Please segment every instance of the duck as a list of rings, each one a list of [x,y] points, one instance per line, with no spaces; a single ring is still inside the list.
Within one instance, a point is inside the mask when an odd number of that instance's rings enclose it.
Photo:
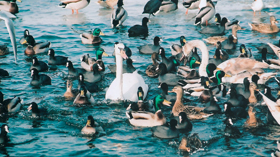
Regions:
[[[187,57],[184,55],[182,47],[180,48],[181,47],[177,47],[178,54],[177,52],[170,52],[172,53],[172,57],[174,57],[179,63],[177,64],[183,65],[187,65],[185,64],[189,63],[192,58],[193,57],[194,57],[196,61],[200,62],[201,60],[198,54],[197,53],[197,48],[194,48],[192,51],[191,56]],[[173,50],[171,49],[171,51],[175,51]],[[189,70],[184,70],[187,71]]]
[[[179,132],[180,134],[179,130],[176,129],[177,121],[178,120],[172,119],[171,118],[169,126],[157,126],[151,129],[153,136],[163,139],[170,139],[174,138],[179,137]]]
[[[191,153],[197,151],[199,149],[203,148],[204,146],[207,141],[203,141],[199,138],[198,133],[193,133],[193,134],[187,137],[184,136],[181,141],[179,146],[179,150],[189,152],[187,153]]]
[[[112,12],[111,19],[111,27],[113,28],[118,27],[123,24],[123,23],[127,18],[128,14],[126,10],[123,7],[124,3],[123,5],[123,0],[118,0],[117,6],[119,6]]]
[[[85,69],[81,68],[74,68],[74,67],[71,61],[69,59],[66,63],[66,67],[68,68],[68,77],[72,77],[77,78],[81,72],[83,74],[87,72]]]
[[[49,57],[48,64],[51,65],[66,65],[67,61],[68,61],[68,57],[60,56],[55,56],[55,51],[53,49],[49,49],[48,52]]]
[[[131,37],[144,36],[144,37],[148,36],[148,31],[149,33],[147,24],[149,21],[150,20],[146,17],[145,16],[142,20],[142,25],[135,25],[129,28],[128,32],[128,36]]]
[[[227,101],[228,102],[225,102],[223,106],[224,108],[224,112],[226,116],[226,117],[231,118],[247,118],[248,116],[248,111],[247,113],[246,108],[237,106],[233,106],[232,103]]]
[[[254,12],[254,16],[255,16],[255,12],[258,11],[259,11],[259,14],[261,14],[261,10],[264,8],[264,4],[262,0],[256,0],[252,3],[251,7]]]
[[[95,103],[95,101],[92,95],[87,91],[86,87],[82,85],[79,90],[79,92],[75,99],[74,98],[73,104],[80,105],[90,105]]]
[[[251,58],[252,57],[252,53],[250,48],[249,50],[250,54],[248,52],[245,45],[243,44],[241,44],[240,47],[239,51],[240,49],[240,55],[237,57],[242,58],[242,57],[245,58]]]
[[[226,124],[226,126],[224,130],[225,136],[234,137],[238,137],[242,134],[241,133],[237,127],[232,125],[234,124],[233,123],[231,118],[229,117],[228,117],[224,120],[224,124]]]
[[[180,65],[179,64],[177,60],[173,57],[171,56],[170,58],[166,58],[165,53],[165,52],[164,48],[161,47],[158,52],[162,59],[162,63],[164,63],[166,65],[167,71],[168,72],[176,71],[176,66]]]
[[[98,125],[97,121],[96,123],[92,115],[89,115],[87,118],[87,122],[85,126],[82,128],[81,133],[84,135],[89,135],[91,136],[97,133],[103,132],[104,131],[102,127]]]
[[[250,85],[249,78],[247,77],[246,76],[243,80],[243,84],[240,88],[240,86],[233,87],[236,88],[237,94],[240,94],[244,96],[244,98],[249,99],[249,98],[251,94],[249,89]]]
[[[87,71],[93,71],[92,67],[96,62],[100,65],[102,69],[101,71],[104,72],[105,70],[105,66],[103,61],[102,60],[102,56],[109,56],[105,51],[103,48],[98,48],[96,52],[96,59],[92,58],[90,58],[89,54],[84,55],[80,58],[81,60],[81,67],[85,69]]]
[[[171,102],[175,102],[176,100],[176,95],[172,95],[168,93],[168,85],[164,82],[163,82],[159,84],[158,88],[162,89],[161,90],[161,95],[167,100]]]
[[[33,56],[32,60],[32,64],[30,68],[30,70],[34,68],[38,70],[38,72],[43,72],[48,71],[48,67],[49,68],[47,64],[48,63],[46,63],[42,61],[38,61],[37,57],[35,56]]]
[[[163,1],[164,0],[150,0],[145,4],[144,8],[144,12],[143,10],[142,14],[148,13],[146,14],[149,14],[149,18],[150,20],[150,15],[156,16],[155,15],[160,11],[159,9]]]
[[[102,71],[102,67],[97,63],[94,63],[92,67],[93,71],[89,72],[87,72],[83,73],[84,79],[87,82],[91,83],[95,83],[100,81],[104,78],[103,77],[100,71]]]
[[[173,11],[178,9],[178,0],[163,0],[159,9],[161,11],[166,12],[164,13],[168,12]]]
[[[223,61],[221,57],[221,53],[220,49],[216,49],[215,53],[214,57],[215,55],[215,58],[211,58],[209,59],[209,63],[212,63],[216,65],[217,66],[223,62],[224,60]]]
[[[204,108],[203,112],[208,113],[215,113],[213,114],[221,113],[221,109],[217,103],[216,100],[216,98],[212,96],[210,99],[208,106]]]
[[[220,25],[211,26],[207,26],[203,28],[199,31],[201,34],[205,34],[218,35],[224,35],[225,33],[225,25],[228,21],[228,19],[224,17],[222,20]]]
[[[151,55],[152,63],[153,64],[148,65],[145,72],[147,75],[148,76],[154,78],[154,77],[158,77],[159,73],[158,73],[157,69],[159,65],[160,64],[156,61],[160,61],[159,58],[159,56],[157,52],[155,52]]]
[[[116,77],[109,87],[105,95],[105,99],[115,100],[129,100],[134,102],[138,102],[137,91],[139,86],[143,87],[144,95],[144,100],[148,92],[148,86],[145,82],[141,75],[139,75],[137,70],[132,73],[127,73],[123,74],[123,58],[126,59],[128,58],[123,50],[125,47],[123,43],[115,43],[116,64]]]
[[[81,40],[83,44],[88,44],[99,45],[102,41],[101,37],[100,36],[100,35],[104,35],[102,31],[100,30],[102,29],[96,28],[95,28],[92,33],[87,33],[85,32],[81,34],[80,35]]]
[[[180,45],[178,44],[174,44],[170,46],[172,56],[173,55],[177,55],[178,53],[182,53],[183,52],[182,49],[183,45],[184,46],[187,41],[186,42],[185,36],[180,36]],[[157,50],[156,52],[158,52]]]
[[[15,113],[19,111],[22,105],[22,103],[21,105],[22,99],[20,97],[14,96],[13,98],[5,99],[4,101],[4,96],[2,92],[0,90],[0,102],[4,107],[4,111],[2,112],[9,113]]]
[[[261,61],[264,62],[265,62],[271,65],[272,64],[276,65],[280,65],[280,63],[279,59],[267,59],[267,52],[268,54],[267,48],[263,48],[261,51],[261,57],[262,55]]]
[[[220,59],[224,61],[228,59],[229,57],[229,55],[226,51],[222,50],[222,45],[220,41],[218,41],[216,47],[216,49],[215,54],[217,50],[218,52],[219,50],[220,55]],[[216,58],[216,55],[214,54],[213,58]]]
[[[247,128],[255,128],[259,127],[263,125],[262,121],[260,119],[256,118],[254,108],[252,105],[250,105],[248,111],[249,118],[248,118],[244,124],[244,127]]]
[[[90,0],[80,0],[76,1],[68,0],[61,0],[62,3],[59,4],[60,7],[70,9],[72,10],[72,15],[73,13],[74,15],[75,9],[77,14],[79,13],[78,10],[85,8],[90,2]]]
[[[38,104],[34,102],[33,102],[29,105],[28,109],[28,113],[30,111],[32,111],[32,117],[35,118],[39,118],[45,115],[47,115],[47,109],[43,108],[38,108]]]
[[[139,53],[142,54],[151,54],[155,52],[159,52],[159,50],[161,47],[159,43],[159,42],[163,40],[157,36],[155,36],[153,42],[153,44],[146,44],[136,48],[140,49],[139,50]]]
[[[250,97],[248,99],[250,104],[254,104],[255,105],[258,101],[256,96],[255,95],[255,90],[257,90],[257,85],[253,82],[251,82],[250,85],[249,89],[250,93]]]
[[[182,78],[178,75],[173,73],[168,73],[167,70],[166,65],[164,63],[160,63],[157,69],[158,73],[159,71],[159,75],[158,77],[159,83],[165,82],[168,85],[174,86],[178,84],[178,81]]]
[[[0,68],[0,77],[8,77],[9,75],[8,71]]]
[[[5,1],[0,1],[0,9],[1,11],[5,11],[10,12],[10,13],[15,14],[19,12],[18,6],[16,2],[16,1],[21,2],[21,0],[3,0]]]
[[[7,45],[0,45],[0,56],[3,56],[9,54],[9,47],[8,49]]]
[[[28,36],[27,36],[25,41],[23,41],[23,45],[24,44],[28,43],[29,44],[24,51],[24,54],[28,56],[39,54],[43,54],[48,52],[50,45],[51,47],[51,42],[42,42],[36,43],[34,38],[30,35]]]
[[[280,155],[280,142],[278,141],[276,141],[277,145],[277,150],[276,151],[271,153],[271,156],[274,157],[279,157]]]
[[[74,98],[75,96],[75,95],[72,90],[73,84],[71,80],[69,78],[66,83],[66,91],[63,96],[67,98]]]
[[[271,100],[275,102],[278,100],[273,96],[271,92],[271,88],[269,86],[265,86],[264,91],[264,95]]]
[[[190,10],[194,9],[198,9],[199,7],[200,1],[202,0],[186,0],[188,1],[183,1],[183,3],[182,3],[185,8],[187,8],[186,12],[185,13],[187,16],[189,8]]]
[[[32,79],[30,83],[31,86],[38,87],[47,85],[51,85],[51,79],[48,75],[44,74],[39,74],[38,70],[34,68],[32,69],[31,70],[31,75]]]
[[[123,74],[126,73],[134,73],[132,72],[136,71],[136,69],[133,65],[133,60],[131,58],[127,58],[126,61],[126,65],[123,65]],[[108,65],[109,70],[113,73],[116,73],[116,65]]]
[[[206,6],[200,7],[201,8],[197,14],[195,18],[195,22],[194,25],[199,25],[197,24],[204,25],[205,23],[206,27],[208,25],[208,21],[210,20],[214,17],[215,13],[215,6],[211,0],[207,2],[207,5],[206,2],[206,0],[202,0],[201,1],[200,5],[202,6],[202,1],[206,4]]]
[[[191,122],[188,118],[186,113],[184,112],[180,112],[178,117],[177,117],[173,117],[176,118],[177,122],[178,122],[176,126],[175,126],[178,131],[179,129],[179,131],[184,133],[186,132],[190,132],[192,130],[193,126]],[[177,119],[178,118],[178,121]]]
[[[271,33],[275,33],[279,32],[279,29],[277,25],[275,24],[278,23],[278,22],[275,17],[276,16],[270,16],[270,23],[260,23],[258,24],[254,23],[250,24],[252,23],[248,23],[252,30],[253,30],[257,31],[261,33],[265,33],[269,34]]]
[[[249,100],[247,99],[242,95],[237,93],[236,89],[232,86],[231,85],[230,91],[227,93],[230,93],[230,98],[226,101],[229,102],[235,107],[241,107],[246,108],[249,103]]]
[[[21,37],[20,42],[20,44],[25,45],[30,45],[30,43],[28,43],[28,41],[31,42],[36,42],[32,40],[35,40],[31,34],[30,36],[30,33],[28,29],[25,29],[24,31],[24,35],[25,36]],[[28,39],[29,37],[29,40]]]
[[[116,4],[117,6],[118,0],[98,0],[98,2],[96,2],[102,6],[102,7],[107,8],[112,8],[113,9]]]
[[[96,82],[88,82],[84,80],[84,75],[80,73],[78,77],[79,84],[78,85],[78,89],[80,89],[82,85],[83,86],[89,91],[87,92],[91,93],[98,92],[99,90],[99,88]]]
[[[0,140],[0,144],[2,145],[4,145],[11,140],[9,138],[7,135],[9,132],[9,128],[7,124],[3,124],[1,127]]]
[[[231,21],[227,19],[229,21],[225,23],[225,26],[226,30],[233,29],[231,28],[235,25],[239,25],[240,21],[236,20]],[[216,25],[220,25],[221,23],[221,15],[218,13],[215,14],[215,19]]]
[[[201,119],[206,118],[214,114],[209,114],[202,112],[203,108],[200,108],[192,106],[184,106],[182,102],[183,94],[183,90],[181,86],[176,86],[169,92],[173,92],[176,93],[177,97],[173,107],[172,110],[173,117],[174,116],[179,116],[179,113],[182,112],[186,112],[187,115],[190,120],[195,119]]]
[[[184,77],[186,79],[198,79],[199,77],[198,71],[195,69],[193,68],[197,67],[195,66],[201,63],[195,59],[197,58],[193,57],[191,57],[190,64],[190,69],[183,69],[180,67],[178,68],[177,73],[180,76]],[[187,70],[189,71],[186,71]]]
[[[134,112],[128,111],[127,110],[126,115],[129,119],[130,124],[134,126],[147,127],[151,127],[163,125],[166,123],[166,119],[164,115],[161,110],[159,110],[154,113],[148,112]]]
[[[275,54],[272,48],[266,43],[258,43],[256,47],[260,53],[264,47],[265,48],[266,48],[268,53],[273,54]],[[271,47],[279,48],[280,44],[280,38],[277,42],[272,44],[270,42],[270,45],[275,45]]]

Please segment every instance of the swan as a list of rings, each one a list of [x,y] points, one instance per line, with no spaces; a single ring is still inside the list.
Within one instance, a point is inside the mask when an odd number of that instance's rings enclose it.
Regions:
[[[138,87],[141,86],[144,92],[144,100],[148,92],[148,86],[144,81],[144,80],[141,75],[138,74],[137,70],[132,73],[127,73],[123,74],[123,58],[125,59],[129,58],[125,55],[124,48],[125,47],[123,43],[115,43],[116,64],[116,77],[109,87],[106,93],[105,98],[105,99],[118,100],[129,100],[135,102],[139,101],[138,100],[137,91],[138,91]]]
[[[264,101],[268,107],[272,115],[279,125],[280,125],[280,113],[279,115],[280,109],[278,103],[275,102],[266,97],[263,93],[259,92],[261,94]]]

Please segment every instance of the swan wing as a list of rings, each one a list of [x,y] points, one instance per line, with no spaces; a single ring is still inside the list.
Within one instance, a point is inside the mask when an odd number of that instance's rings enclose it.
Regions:
[[[279,125],[280,125],[280,107],[276,104],[278,103],[274,102],[268,98],[262,93],[260,91],[261,96],[262,94],[263,99],[268,107],[270,112],[271,112],[272,115]]]

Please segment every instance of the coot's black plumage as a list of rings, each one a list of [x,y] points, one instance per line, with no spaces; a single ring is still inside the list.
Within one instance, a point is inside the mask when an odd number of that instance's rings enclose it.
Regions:
[[[49,59],[48,64],[51,65],[66,65],[66,63],[68,59],[68,57],[60,56],[55,56],[55,53],[53,49],[49,49],[48,51]]]
[[[47,85],[51,85],[51,79],[48,75],[44,74],[39,74],[38,70],[34,68],[31,71],[31,75],[32,79],[30,83],[32,86],[36,86],[37,87]]]
[[[142,25],[135,25],[131,27],[128,31],[129,35],[128,33],[129,37],[143,36],[145,36],[143,37],[148,36],[148,28],[147,24],[149,20],[147,17],[144,17],[142,20]]]
[[[47,63],[46,63],[42,61],[38,61],[37,57],[34,56],[32,60],[32,64],[30,68],[30,70],[34,68],[38,70],[40,72],[48,71],[48,67]]]
[[[146,13],[149,14],[149,18],[151,14],[152,15],[154,16],[157,12],[158,12],[163,0],[151,0],[147,2],[144,8],[144,10],[142,14]]]

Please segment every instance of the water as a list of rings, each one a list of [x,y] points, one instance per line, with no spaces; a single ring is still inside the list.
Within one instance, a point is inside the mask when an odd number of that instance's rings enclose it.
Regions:
[[[67,73],[66,67],[60,65],[58,70],[46,72],[52,79],[52,85],[43,87],[39,89],[33,89],[29,84],[31,79],[29,68],[32,60],[23,53],[25,47],[18,43],[18,64],[14,64],[14,58],[11,53],[5,58],[0,58],[1,68],[8,70],[11,76],[2,80],[0,88],[7,98],[19,96],[24,100],[22,109],[18,114],[11,116],[7,122],[10,128],[9,136],[11,140],[7,146],[0,149],[1,155],[22,156],[43,155],[54,156],[106,156],[110,155],[115,156],[179,156],[183,155],[178,151],[178,146],[182,137],[170,140],[163,140],[153,137],[149,128],[135,128],[130,125],[125,115],[125,104],[107,104],[104,100],[105,94],[104,90],[93,94],[98,101],[96,105],[79,107],[73,106],[73,100],[67,101],[63,97],[66,87],[64,78]],[[209,37],[196,32],[200,28],[193,25],[196,10],[190,11],[186,17],[185,13],[186,9],[182,5],[180,0],[178,10],[170,13],[160,13],[151,19],[149,25],[149,35],[146,39],[128,38],[127,30],[133,25],[141,23],[141,19],[145,16],[141,14],[146,1],[124,1],[124,7],[127,11],[129,16],[121,29],[114,30],[110,28],[110,15],[113,10],[101,8],[94,0],[77,15],[71,15],[71,10],[58,8],[59,1],[51,0],[47,1],[24,1],[18,4],[20,10],[14,23],[18,42],[25,29],[29,29],[31,34],[35,37],[36,41],[50,41],[57,55],[67,56],[76,67],[80,66],[79,57],[87,53],[95,57],[95,48],[91,45],[82,44],[78,34],[73,29],[79,32],[88,31],[98,27],[107,35],[102,37],[104,41],[101,45],[109,55],[113,52],[113,42],[122,42],[131,48],[133,54],[132,58],[136,60],[134,64],[149,84],[149,91],[147,99],[151,99],[160,92],[157,88],[158,79],[147,78],[144,73],[146,66],[151,63],[150,55],[139,55],[137,46],[152,42],[153,38],[157,35],[163,38],[161,46],[165,48],[168,56],[171,54],[169,48],[172,43],[179,43],[179,36],[184,35],[187,41]],[[209,144],[205,149],[192,154],[191,156],[228,156],[232,155],[253,156],[269,156],[276,147],[276,142],[280,137],[280,126],[268,126],[262,129],[246,130],[242,126],[246,120],[240,120],[236,124],[242,133],[242,137],[235,139],[222,137],[224,126],[223,122],[225,115],[215,115],[205,120],[193,121],[193,129],[191,133],[198,133],[201,139],[209,140]],[[223,16],[241,21],[240,25],[247,30],[238,31],[239,45],[243,43],[252,50],[257,57],[255,45],[262,42],[274,42],[278,40],[277,35],[261,34],[250,30],[247,22],[269,22],[268,14],[263,12],[260,16],[253,17],[253,13],[250,7],[252,0],[235,1],[231,0],[218,1],[216,9]],[[83,137],[80,132],[85,123],[88,115],[92,115],[101,126],[105,129],[106,135],[95,138]],[[31,113],[27,113],[27,108],[32,101],[48,109],[49,115],[41,120],[31,119]],[[263,0],[267,7],[265,11],[279,18],[280,2],[276,0]],[[8,47],[12,50],[8,33],[2,20],[0,31],[1,36],[0,43],[7,43]],[[105,72],[105,78],[102,83],[105,90],[114,78],[107,68]],[[105,64],[114,64],[113,56],[103,57]],[[271,80],[268,85],[273,88],[272,93],[277,94],[276,83]],[[38,59],[47,62],[48,56],[39,54]],[[215,48],[211,44],[207,46],[212,57]],[[194,96],[190,105],[201,104]],[[259,109],[257,115],[264,121],[264,114]],[[171,108],[165,108],[164,113],[168,117]],[[228,98],[224,98],[220,103],[224,102]],[[78,82],[74,82],[75,89]],[[235,53],[233,57],[239,54]]]

